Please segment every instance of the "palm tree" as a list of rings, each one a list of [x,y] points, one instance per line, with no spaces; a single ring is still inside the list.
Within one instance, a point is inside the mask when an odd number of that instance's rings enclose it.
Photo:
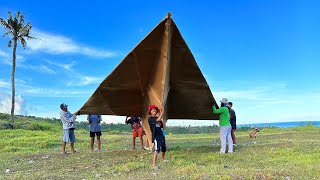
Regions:
[[[6,30],[5,35],[4,33],[3,37],[7,36],[7,35],[11,37],[10,42],[9,40],[8,45],[9,49],[12,45],[13,42],[12,65],[12,74],[11,78],[12,86],[12,100],[11,115],[11,119],[13,123],[14,121],[14,117],[15,97],[15,83],[14,79],[16,62],[16,50],[18,42],[25,48],[27,44],[26,39],[34,39],[29,34],[32,27],[31,23],[28,22],[25,26],[24,23],[24,15],[22,14],[18,11],[13,19],[11,12],[8,12],[8,19],[5,21],[4,19],[0,18],[0,23]]]

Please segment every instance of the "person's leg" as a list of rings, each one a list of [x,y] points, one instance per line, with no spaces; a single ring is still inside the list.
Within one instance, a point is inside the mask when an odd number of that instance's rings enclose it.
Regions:
[[[75,153],[74,147],[74,143],[70,143],[71,151],[73,153]]]
[[[162,142],[161,146],[162,156],[162,160],[165,160],[166,144],[165,142],[165,138]]]
[[[66,143],[69,142],[69,130],[68,129],[64,129],[63,140],[62,138],[63,143],[62,141],[62,146],[61,149],[62,147],[61,151],[62,149],[61,153],[64,154],[66,153]]]
[[[232,129],[231,131],[232,141],[233,139],[233,144],[236,145],[237,144],[236,141],[235,131],[237,130]]]
[[[95,133],[90,131],[90,151],[93,152],[94,148],[94,143]]]
[[[226,149],[226,141],[227,131],[227,127],[223,126],[221,126],[220,129],[220,136],[221,146],[220,153],[225,153]]]
[[[62,142],[62,149],[61,153],[64,154],[67,152],[65,150],[66,146],[66,142]]]
[[[152,158],[152,163],[153,169],[156,165],[157,158],[158,152],[158,151],[154,151],[153,160]]]
[[[140,136],[141,148],[144,149],[145,149],[144,146],[143,142],[143,138],[144,137]]]
[[[143,138],[143,128],[139,128],[138,135],[140,139],[141,148],[144,150],[145,148],[144,149]]]
[[[132,142],[132,149],[135,150],[135,146],[136,140],[135,142],[137,135],[138,137],[138,134],[136,130],[134,128],[132,132],[133,133],[132,136],[133,137]]]
[[[74,133],[74,130],[69,130],[69,134],[70,142],[71,152],[73,153],[77,152],[74,150],[74,144],[76,140]]]
[[[98,136],[97,134],[97,140],[98,148],[98,152],[102,151],[101,150],[101,144],[100,135]]]
[[[231,127],[229,127],[227,128],[227,132],[228,146],[228,151],[229,153],[233,153],[233,143],[231,135]]]
[[[132,142],[132,150],[135,150],[135,139],[137,138],[133,137]]]
[[[156,163],[158,152],[159,154],[160,150],[161,145],[160,147],[161,143],[160,145],[161,142],[156,139],[154,139],[154,155],[152,161],[153,169],[156,165]]]
[[[90,137],[90,151],[93,152],[94,148],[94,136],[92,137]]]

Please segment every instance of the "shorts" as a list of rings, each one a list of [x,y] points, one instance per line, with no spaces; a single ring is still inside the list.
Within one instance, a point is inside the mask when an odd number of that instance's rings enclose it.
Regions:
[[[102,135],[101,131],[97,132],[91,132],[90,130],[90,137],[95,137],[95,135],[100,136]]]
[[[138,137],[142,137],[143,135],[143,128],[141,127],[137,128],[134,128],[132,131],[132,137],[134,138]]]
[[[157,151],[159,154],[160,150],[160,148],[162,152],[166,152],[166,146],[165,139],[163,138],[155,138],[154,141],[154,151]]]
[[[74,130],[72,129],[64,129],[63,142],[64,142],[68,143],[66,142],[75,143],[76,139],[74,134]]]
[[[236,130],[236,122],[232,121],[230,122],[232,129],[232,130]]]

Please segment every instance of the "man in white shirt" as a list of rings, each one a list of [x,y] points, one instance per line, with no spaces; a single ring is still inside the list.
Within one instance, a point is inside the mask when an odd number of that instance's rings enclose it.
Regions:
[[[72,153],[75,153],[74,146],[75,141],[76,141],[74,133],[75,126],[74,125],[74,121],[76,120],[76,116],[79,115],[79,112],[76,112],[73,114],[70,113],[67,108],[69,106],[64,103],[63,102],[60,106],[61,112],[60,110],[60,115],[61,121],[63,125],[64,134],[63,137],[62,150],[61,154],[66,154],[65,147],[66,149],[66,143],[69,142],[70,142],[71,150]]]

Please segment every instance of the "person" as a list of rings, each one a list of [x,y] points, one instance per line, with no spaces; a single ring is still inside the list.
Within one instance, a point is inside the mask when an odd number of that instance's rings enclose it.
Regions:
[[[162,154],[162,160],[166,159],[165,158],[166,146],[165,137],[163,132],[162,129],[166,127],[166,125],[164,121],[162,120],[163,112],[163,107],[160,111],[158,107],[154,105],[150,105],[148,108],[148,112],[150,116],[148,119],[149,126],[152,133],[152,141],[154,145],[154,154],[152,160],[152,165],[154,169],[156,166],[157,156],[161,148]],[[160,113],[160,114],[158,117],[157,114]]]
[[[223,155],[226,151],[226,141],[228,141],[228,153],[233,153],[233,142],[231,136],[231,130],[230,117],[229,110],[227,106],[228,102],[228,100],[227,98],[223,98],[220,102],[221,102],[221,107],[218,109],[217,110],[214,104],[213,107],[213,113],[217,113],[219,114],[219,118],[220,134],[221,146],[220,153],[223,153]]]
[[[142,150],[145,150],[143,143],[143,137],[144,131],[141,124],[141,119],[138,117],[128,117],[127,115],[125,122],[127,124],[131,124],[132,134],[132,150],[135,150],[136,138],[137,137],[141,138],[140,139],[141,146]]]
[[[61,153],[64,154],[66,154],[67,153],[65,149],[66,147],[66,143],[70,142],[71,152],[73,153],[77,152],[74,149],[74,144],[76,140],[74,133],[75,126],[74,123],[76,119],[77,115],[80,115],[80,112],[78,111],[73,114],[70,113],[67,108],[69,106],[64,103],[63,103],[59,105],[61,110],[60,113],[60,118],[63,125],[64,134],[63,137],[62,149]]]
[[[98,152],[102,151],[101,150],[101,143],[100,136],[102,135],[101,130],[101,122],[102,120],[101,115],[97,115],[89,114],[87,117],[87,119],[90,125],[89,127],[90,135],[90,144],[91,152],[93,152],[94,146],[94,141],[96,135],[97,137]]]
[[[233,108],[232,110],[233,104],[232,102],[228,102],[228,104],[230,116],[231,132],[231,136],[233,141],[233,145],[236,146],[237,146],[235,133],[236,129],[236,114],[234,110]]]

